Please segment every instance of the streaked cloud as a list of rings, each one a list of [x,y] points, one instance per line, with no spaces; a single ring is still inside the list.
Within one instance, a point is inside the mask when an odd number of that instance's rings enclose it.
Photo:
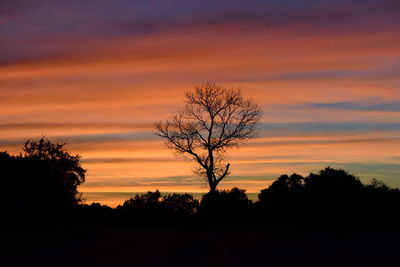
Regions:
[[[400,100],[399,44],[400,40],[399,0],[347,0],[253,1],[131,1],[33,0],[29,1],[1,1],[0,10],[0,149],[18,153],[25,140],[45,136],[57,141],[67,141],[70,152],[81,154],[89,175],[83,189],[93,191],[146,191],[158,188],[170,191],[201,191],[206,189],[192,173],[193,164],[175,157],[153,133],[153,121],[166,118],[182,106],[184,92],[205,81],[213,81],[226,86],[236,86],[259,103],[265,114],[258,138],[231,152],[228,157],[232,164],[232,176],[222,183],[223,187],[239,186],[254,192],[265,187],[280,174],[296,172],[304,174],[329,165],[342,167],[361,176],[383,179],[393,185],[400,186],[397,169],[399,164]]]
[[[345,102],[335,102],[331,103],[317,103],[303,104],[305,105],[294,107],[297,108],[301,108],[322,109],[343,110],[347,110],[370,111],[400,111],[400,102],[377,103],[365,103]]]

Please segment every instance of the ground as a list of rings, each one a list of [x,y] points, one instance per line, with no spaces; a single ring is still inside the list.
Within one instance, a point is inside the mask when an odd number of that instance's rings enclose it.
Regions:
[[[298,230],[287,227],[230,227],[223,230],[199,229],[141,229],[87,226],[81,227],[51,226],[53,227],[31,227],[27,229],[16,227],[2,228],[1,233],[2,237],[1,266],[147,266],[308,266],[399,266],[400,260],[400,232],[375,231],[367,233],[360,231],[353,233],[317,229]]]

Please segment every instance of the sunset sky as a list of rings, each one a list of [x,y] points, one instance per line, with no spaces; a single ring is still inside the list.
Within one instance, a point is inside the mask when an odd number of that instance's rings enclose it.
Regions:
[[[297,172],[304,175],[327,166],[340,167],[361,177],[364,183],[375,177],[400,188],[400,0],[277,0],[273,1],[227,0],[214,1],[136,0],[96,0],[1,0],[0,5],[0,150],[18,154],[25,140],[38,138],[45,134],[51,141],[66,141],[68,151],[82,155],[83,167],[88,170],[86,183],[78,189],[85,192],[105,191],[134,192],[153,190],[184,192],[199,192],[207,190],[204,183],[192,173],[193,164],[175,156],[154,133],[153,123],[178,111],[183,104],[184,93],[209,80],[223,86],[241,88],[243,95],[254,99],[262,108],[264,115],[258,137],[231,151],[227,159],[231,164],[232,174],[220,184],[221,188],[240,187],[254,193],[266,187],[280,174]]]

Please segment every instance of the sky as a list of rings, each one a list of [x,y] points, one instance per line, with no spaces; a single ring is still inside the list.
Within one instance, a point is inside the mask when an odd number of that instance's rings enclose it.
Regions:
[[[261,107],[264,113],[258,137],[229,152],[227,159],[231,164],[231,175],[220,184],[221,188],[239,187],[253,193],[267,187],[278,175],[295,172],[304,175],[328,166],[343,168],[357,175],[366,183],[373,177],[400,188],[400,0],[312,0],[240,1],[112,0],[87,1],[83,0],[1,0],[0,5],[0,151],[19,153],[25,140],[46,136],[53,141],[66,141],[68,152],[82,155],[82,165],[88,170],[85,184],[79,188],[84,192],[138,192],[158,189],[171,192],[202,192],[207,190],[205,182],[193,174],[194,163],[175,156],[154,133],[153,123],[177,112],[183,105],[184,93],[208,81],[224,86],[240,88],[244,96],[253,98]]]

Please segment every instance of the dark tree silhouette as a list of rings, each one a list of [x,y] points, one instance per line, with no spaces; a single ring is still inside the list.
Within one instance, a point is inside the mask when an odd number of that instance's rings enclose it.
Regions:
[[[304,203],[305,211],[309,218],[316,222],[327,223],[343,227],[355,227],[361,223],[363,217],[367,212],[364,208],[366,204],[365,191],[365,187],[357,177],[344,170],[327,167],[316,174],[312,173],[305,179],[305,198]]]
[[[230,190],[217,190],[214,192],[210,192],[202,196],[202,200],[200,206],[200,214],[205,218],[207,223],[215,223],[218,221],[226,221],[237,222],[245,220],[248,220],[248,215],[251,204],[251,202],[246,195],[245,190],[234,187]]]
[[[261,192],[258,198],[262,198],[265,194],[283,194],[289,193],[298,192],[302,190],[304,186],[304,178],[300,175],[299,175],[295,173],[290,176],[286,175],[286,174],[281,176],[271,184],[268,188],[261,190]]]
[[[54,143],[44,138],[42,138],[37,141],[28,140],[23,147],[24,154],[22,156],[24,159],[38,162],[39,161],[47,165],[48,169],[44,170],[49,177],[49,183],[51,183],[53,188],[53,192],[57,192],[55,198],[63,198],[63,201],[70,204],[76,204],[82,201],[81,195],[77,190],[78,186],[85,181],[85,176],[86,170],[81,167],[79,155],[71,155],[64,149],[65,143]]]
[[[23,153],[17,156],[12,156],[5,152],[1,153],[0,158],[0,163],[2,171],[2,187],[1,202],[13,210],[20,214],[26,214],[26,216],[36,216],[35,214],[42,216],[50,213],[62,213],[61,210],[75,206],[81,202],[81,196],[77,188],[85,179],[85,170],[81,167],[79,155],[70,155],[64,148],[65,144],[53,143],[48,140],[42,138],[37,141],[27,141],[23,148]],[[18,196],[15,195],[16,191]]]
[[[155,126],[157,130],[156,134],[164,139],[168,148],[174,149],[177,153],[189,157],[198,163],[198,167],[194,172],[205,177],[211,192],[215,191],[217,186],[229,173],[230,163],[223,163],[223,157],[228,148],[236,147],[243,141],[254,137],[256,128],[259,123],[262,113],[258,105],[250,99],[243,98],[239,90],[220,87],[211,83],[207,83],[196,87],[194,92],[188,92],[185,96],[185,106],[183,110],[169,120],[156,122]]]
[[[145,194],[141,195],[136,194],[135,196],[127,200],[121,205],[116,208],[122,212],[123,216],[124,216],[135,222],[139,219],[144,219],[148,221],[153,221],[159,216],[160,212],[160,206],[161,196],[160,192],[157,190],[153,192],[149,191]]]
[[[134,197],[127,200],[121,205],[116,208],[123,219],[133,224],[139,224],[163,226],[172,224],[181,225],[191,222],[191,220],[199,209],[199,201],[189,194],[176,194],[176,193],[163,196],[162,197],[160,192],[157,190],[153,192],[150,191],[145,194],[141,195],[136,194]]]
[[[304,181],[306,189],[311,192],[320,194],[326,196],[341,194],[350,194],[362,191],[364,187],[360,180],[358,178],[344,170],[340,169],[336,169],[328,167],[320,171],[318,174],[311,173]]]
[[[191,195],[186,193],[184,194],[178,194],[174,193],[162,197],[162,209],[164,214],[169,217],[186,217],[194,215],[197,211],[199,207],[199,201]]]
[[[286,221],[290,218],[297,217],[300,215],[304,201],[304,177],[295,173],[290,176],[286,175],[282,175],[267,188],[262,190],[258,196],[259,201],[256,206],[262,209],[260,212],[259,216],[267,216],[273,217],[272,220]],[[262,214],[266,212],[268,214]]]
[[[375,178],[373,178],[370,182],[370,184],[368,184],[365,186],[367,190],[367,191],[378,192],[389,192],[393,190],[386,184],[382,181],[378,180]]]
[[[295,219],[307,220],[309,222],[318,222],[344,224],[349,221],[356,221],[356,218],[363,212],[362,205],[365,200],[365,187],[358,178],[344,170],[328,167],[316,173],[311,173],[305,178],[296,174],[290,176],[286,175],[282,175],[267,188],[262,190],[259,197],[258,207],[268,213],[267,215],[275,220],[285,221]]]
[[[161,195],[159,191],[160,190],[157,190],[153,192],[149,191],[145,194],[141,195],[136,194],[134,197],[127,200],[123,203],[122,207],[128,209],[143,208],[141,207],[149,208],[154,209],[152,208],[157,208],[159,203],[161,199]]]

